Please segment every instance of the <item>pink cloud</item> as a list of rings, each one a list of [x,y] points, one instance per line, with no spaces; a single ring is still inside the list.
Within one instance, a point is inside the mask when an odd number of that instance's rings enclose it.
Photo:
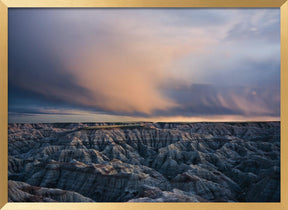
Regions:
[[[109,111],[127,113],[131,113],[138,112],[147,114],[151,114],[157,110],[167,110],[180,105],[168,97],[161,91],[161,87],[166,86],[169,82],[176,83],[191,83],[190,79],[184,78],[180,70],[176,71],[173,66],[177,60],[191,52],[201,51],[207,47],[210,42],[204,37],[193,40],[193,36],[200,36],[202,32],[188,30],[188,35],[182,32],[175,32],[173,28],[166,26],[159,29],[153,23],[146,20],[129,20],[128,23],[121,19],[112,23],[108,21],[106,26],[110,30],[98,35],[106,38],[107,42],[99,41],[104,39],[98,39],[92,36],[89,44],[81,46],[74,54],[74,58],[67,60],[67,65],[68,73],[73,75],[77,80],[78,85],[87,89],[92,93],[92,98],[81,99],[81,104],[100,108]],[[146,23],[146,27],[139,26],[139,22]]]

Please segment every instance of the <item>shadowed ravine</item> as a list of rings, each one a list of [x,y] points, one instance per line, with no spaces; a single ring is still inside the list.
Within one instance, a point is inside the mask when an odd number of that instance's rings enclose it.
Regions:
[[[280,122],[250,122],[248,123],[66,123],[44,124],[9,124],[8,152],[9,156],[9,202],[33,201],[72,202],[280,202]]]

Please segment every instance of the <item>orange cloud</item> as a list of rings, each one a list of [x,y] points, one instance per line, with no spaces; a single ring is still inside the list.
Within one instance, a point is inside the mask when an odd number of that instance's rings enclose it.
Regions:
[[[67,69],[77,80],[78,85],[87,89],[92,92],[92,97],[81,101],[82,105],[93,106],[108,111],[127,113],[133,113],[138,112],[147,114],[151,114],[157,110],[167,110],[180,105],[169,98],[161,91],[161,87],[165,86],[170,81],[174,83],[187,83],[187,80],[181,75],[177,75],[175,69],[171,71],[173,63],[183,56],[192,51],[199,51],[204,42],[198,44],[192,43],[187,34],[186,39],[174,37],[166,37],[161,34],[155,34],[148,25],[145,29],[137,27],[137,21],[129,24],[135,24],[134,31],[128,31],[127,27],[120,21],[114,29],[108,33],[100,36],[107,36],[107,42],[102,42],[96,39],[92,38],[88,45],[84,46],[77,51],[73,60],[69,60]],[[174,31],[170,28],[168,30]]]
[[[92,98],[82,101],[88,105],[99,107],[108,111],[123,112],[131,113],[134,112],[140,112],[150,114],[156,109],[165,110],[178,105],[161,93],[160,87],[163,82],[169,78],[169,74],[165,70],[168,61],[171,57],[165,53],[146,49],[142,49],[146,52],[136,52],[140,49],[131,49],[124,46],[117,50],[103,47],[99,53],[99,49],[90,49],[89,52],[83,55],[74,63],[70,67],[80,86],[84,87],[92,92]]]

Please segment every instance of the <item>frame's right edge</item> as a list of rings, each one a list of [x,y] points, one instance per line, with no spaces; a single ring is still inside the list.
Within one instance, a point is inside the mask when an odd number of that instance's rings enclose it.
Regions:
[[[288,141],[287,143],[288,137],[288,91],[287,93],[288,87],[288,1],[286,1],[281,7],[281,64],[281,153],[280,151],[281,157],[281,205],[282,203],[284,208],[288,209],[288,182],[287,178],[288,170],[287,164],[288,160]]]

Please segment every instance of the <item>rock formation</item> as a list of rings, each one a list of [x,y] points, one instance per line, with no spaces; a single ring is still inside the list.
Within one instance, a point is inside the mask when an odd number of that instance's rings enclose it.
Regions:
[[[9,201],[15,201],[99,202],[243,202],[279,202],[280,198],[280,122],[214,123],[146,123],[65,123],[43,124],[9,124],[8,150],[9,158]]]
[[[93,200],[89,198],[83,196],[75,192],[61,190],[59,189],[43,188],[35,186],[32,186],[26,183],[15,181],[9,180],[8,182],[8,186],[9,202],[15,202],[13,201],[20,202],[93,202]]]

